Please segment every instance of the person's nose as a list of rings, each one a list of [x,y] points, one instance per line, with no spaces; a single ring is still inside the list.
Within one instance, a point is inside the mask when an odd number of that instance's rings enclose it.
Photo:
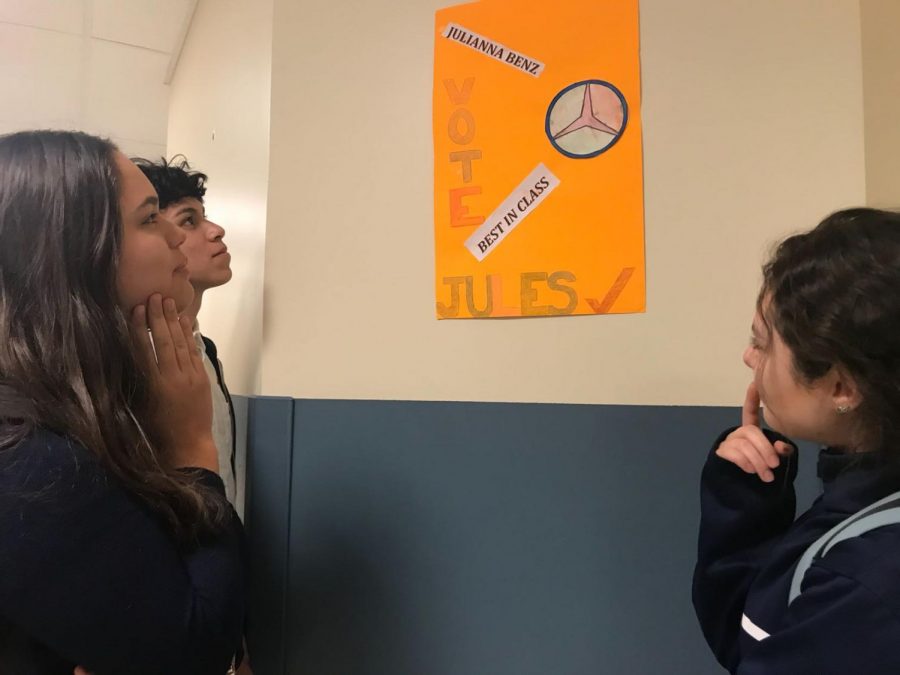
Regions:
[[[758,356],[757,351],[752,345],[748,345],[744,351],[743,356],[743,361],[748,368],[755,370],[758,360]]]
[[[211,241],[215,241],[220,240],[224,237],[225,231],[223,227],[212,221],[207,221],[208,225],[208,235]]]

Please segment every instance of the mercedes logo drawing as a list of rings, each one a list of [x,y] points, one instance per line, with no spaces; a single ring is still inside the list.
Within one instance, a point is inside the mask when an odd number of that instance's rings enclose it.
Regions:
[[[570,158],[586,159],[598,156],[613,146],[621,136],[627,124],[628,110],[625,98],[615,86],[603,80],[586,80],[569,85],[557,94],[549,105],[546,117],[545,130],[549,141],[557,151]]]

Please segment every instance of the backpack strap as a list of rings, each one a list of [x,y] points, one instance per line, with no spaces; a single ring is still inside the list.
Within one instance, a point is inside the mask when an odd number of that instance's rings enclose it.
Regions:
[[[869,531],[889,525],[900,524],[900,492],[896,492],[878,501],[850,516],[831,529],[810,545],[801,557],[795,569],[790,586],[788,606],[800,595],[802,582],[805,574],[815,561],[823,557],[837,544],[848,539],[859,536]]]

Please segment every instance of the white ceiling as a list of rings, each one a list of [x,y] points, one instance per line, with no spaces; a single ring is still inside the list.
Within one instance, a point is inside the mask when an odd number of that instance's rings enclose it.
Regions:
[[[76,129],[111,138],[126,154],[153,157],[166,153],[170,82],[198,0],[0,0],[0,90],[5,92],[0,111],[0,133],[37,128]]]
[[[24,26],[122,44],[167,55],[169,67],[162,76],[166,81],[170,78],[190,22],[197,0],[0,0],[0,23]]]

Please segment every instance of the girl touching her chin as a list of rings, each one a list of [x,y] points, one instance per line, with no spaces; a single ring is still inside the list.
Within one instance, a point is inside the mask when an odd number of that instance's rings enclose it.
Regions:
[[[211,429],[210,388],[188,324],[178,316],[194,296],[181,247],[183,231],[159,216],[156,194],[142,173],[109,142],[83,133],[38,131],[0,136],[0,551],[0,672],[71,674],[77,666],[95,673],[224,674],[239,656],[244,615],[242,526],[224,496]]]

